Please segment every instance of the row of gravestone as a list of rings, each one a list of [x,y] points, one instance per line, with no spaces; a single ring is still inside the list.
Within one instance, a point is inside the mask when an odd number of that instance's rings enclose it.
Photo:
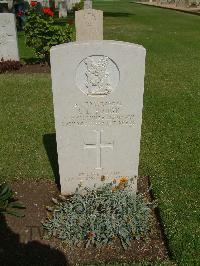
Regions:
[[[59,10],[59,18],[62,17],[67,17],[68,13],[68,11],[72,10],[72,9],[76,3],[80,3],[80,0],[56,0],[55,3],[55,8],[58,8]],[[90,0],[85,0],[84,3],[84,9],[92,9],[92,1]],[[42,5],[48,7],[50,6],[49,1],[50,0],[42,0]],[[45,5],[44,3],[45,1]]]
[[[55,0],[55,8],[58,8],[60,3],[64,3],[63,4],[67,10],[67,11],[71,10],[76,3],[80,3],[81,0]],[[85,0],[84,3],[84,8],[86,9],[88,8],[92,8],[92,1],[90,0]],[[39,2],[43,5],[42,6],[50,7],[50,0],[40,0],[42,1],[37,1]]]
[[[66,2],[68,10],[71,10],[72,8],[75,4],[80,2],[82,0],[55,0],[55,5],[56,9],[58,7],[58,3],[61,1]],[[29,3],[33,2],[37,2],[41,3],[42,6],[46,7],[50,7],[50,0],[37,0],[33,1],[25,0],[25,2],[29,2]],[[6,4],[7,2],[8,6],[8,9],[12,9],[13,5],[14,5],[14,1],[12,0],[0,0],[0,4],[2,3]],[[90,0],[86,0],[86,2],[90,2]]]
[[[55,7],[58,7],[59,9],[59,17],[65,17],[67,16],[67,12],[72,9],[75,4],[80,2],[80,0],[57,0],[55,3]],[[84,3],[84,9],[92,9],[92,1],[90,0],[85,0]]]
[[[77,41],[75,42],[59,45],[51,48],[51,71],[56,135],[61,191],[64,195],[73,193],[79,184],[90,187],[101,184],[102,175],[108,183],[114,179],[118,182],[122,176],[134,179],[133,190],[136,193],[139,159],[142,116],[144,83],[145,63],[145,50],[142,46],[130,43],[115,41],[103,41],[103,12],[91,9],[76,11],[75,18]],[[3,27],[8,27],[8,20]]]
[[[200,4],[200,0],[172,0],[174,1],[170,0],[149,0],[150,3],[155,3],[159,5],[167,5],[172,6],[186,8],[191,7],[195,8],[193,7],[198,7]]]
[[[55,8],[58,8],[59,10],[59,17],[66,17],[68,11],[72,10],[76,3],[80,3],[81,0],[55,0]],[[6,11],[2,11],[3,13],[6,12],[5,13],[12,10],[13,8],[13,4],[14,4],[13,0],[0,0],[0,5],[4,5],[7,4],[7,8],[4,10]],[[42,6],[43,7],[50,7],[50,0],[40,0],[36,1],[39,2]],[[85,0],[84,3],[84,9],[91,9],[92,7],[92,1],[90,0]]]

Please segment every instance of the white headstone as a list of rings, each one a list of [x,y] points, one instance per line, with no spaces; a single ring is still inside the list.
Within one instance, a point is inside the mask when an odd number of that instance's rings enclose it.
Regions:
[[[75,18],[76,36],[76,41],[96,40],[103,40],[103,11],[92,9],[87,9],[83,10],[80,10],[75,12]]]
[[[51,7],[50,6],[49,0],[42,0],[41,4],[42,4],[43,7],[47,8]]]
[[[62,17],[67,17],[67,5],[66,0],[62,1],[60,1],[59,4],[59,18]]]
[[[8,9],[11,10],[12,10],[13,6],[13,0],[8,0]]]
[[[138,171],[143,102],[144,79],[145,65],[145,49],[141,46],[129,43],[113,41],[92,41],[94,42],[71,43],[59,45],[51,48],[51,68],[54,109],[58,157],[61,188],[63,194],[73,193],[78,184],[82,183],[83,186],[91,187],[95,184],[101,184],[101,176],[105,176],[107,182],[111,181],[115,178],[118,179],[123,176],[130,178],[138,175]],[[135,177],[135,183],[132,191],[136,191],[137,182]]]
[[[14,60],[18,61],[19,59],[18,47],[17,42],[16,27],[15,22],[15,18],[14,14],[8,13],[0,13],[0,61],[3,57],[4,60]]]
[[[55,0],[55,2],[54,6],[56,9],[59,8],[59,3],[60,1],[59,0]]]
[[[72,9],[73,5],[73,4],[72,0],[66,0],[67,2],[67,10],[70,11]]]
[[[92,9],[92,1],[90,0],[85,0],[84,3],[84,9]]]

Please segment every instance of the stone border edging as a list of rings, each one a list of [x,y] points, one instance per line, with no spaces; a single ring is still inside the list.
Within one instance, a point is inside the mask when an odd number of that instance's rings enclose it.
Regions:
[[[130,2],[133,3],[143,5],[151,7],[154,7],[164,9],[172,10],[184,13],[186,13],[194,15],[200,16],[200,9],[198,9],[199,13],[198,13],[195,11],[183,9],[182,8],[172,7],[161,5],[159,5],[151,3],[145,2],[147,3],[143,2]]]

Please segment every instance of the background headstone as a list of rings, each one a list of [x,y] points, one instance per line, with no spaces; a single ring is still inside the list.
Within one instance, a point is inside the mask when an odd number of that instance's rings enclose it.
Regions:
[[[13,6],[13,0],[8,0],[8,9],[11,10],[12,10]]]
[[[54,5],[55,9],[59,8],[59,3],[60,1],[59,0],[55,0],[55,4]]]
[[[8,13],[9,11],[8,5],[8,1],[6,0],[1,0],[0,3],[0,13]]]
[[[145,49],[141,46],[129,43],[113,41],[92,41],[94,42],[70,43],[56,46],[51,49],[51,69],[57,145],[61,190],[63,194],[73,193],[78,184],[82,183],[83,186],[93,187],[94,184],[102,184],[101,177],[104,176],[107,182],[125,176],[129,178],[133,177],[135,181],[133,191],[136,191],[139,159],[141,127],[142,119],[143,98],[145,63]]]
[[[42,6],[47,8],[51,7],[50,6],[49,0],[42,0]]]
[[[76,39],[77,41],[94,40],[103,40],[103,11],[92,9],[86,9],[84,10],[80,10],[75,12],[75,19],[76,35]]]
[[[185,8],[189,6],[189,1],[187,0],[176,0],[175,3],[177,7],[181,7],[184,8],[185,6]]]
[[[67,0],[67,9],[68,11],[72,10],[73,4],[72,0]]]
[[[14,14],[8,13],[0,13],[0,61],[3,57],[4,60],[10,60],[8,59],[15,60],[19,60],[18,48],[16,30],[15,18]]]
[[[60,1],[59,4],[59,18],[62,17],[67,17],[67,5],[66,0],[62,1]]]
[[[92,1],[90,0],[85,0],[84,3],[84,9],[92,9]]]

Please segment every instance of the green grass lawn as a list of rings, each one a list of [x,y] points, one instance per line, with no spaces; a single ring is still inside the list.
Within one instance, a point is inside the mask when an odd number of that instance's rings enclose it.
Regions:
[[[94,7],[104,10],[104,39],[111,39],[131,42],[142,44],[147,50],[145,87],[143,117],[140,163],[140,175],[150,175],[152,179],[153,191],[159,203],[160,212],[172,259],[180,265],[200,265],[200,198],[199,194],[200,188],[200,151],[199,147],[200,137],[200,125],[199,121],[200,113],[200,17],[174,11],[137,5],[126,0],[116,1],[105,1],[95,1]],[[0,179],[5,180],[37,178],[54,178],[54,173],[48,158],[47,153],[54,150],[54,143],[46,144],[47,138],[53,139],[50,134],[55,132],[54,125],[50,75],[46,74],[37,74],[33,75],[0,75],[0,120],[1,130],[0,153],[1,158],[0,165]],[[25,48],[22,33],[19,37],[20,55],[24,58],[33,58],[32,50]]]

